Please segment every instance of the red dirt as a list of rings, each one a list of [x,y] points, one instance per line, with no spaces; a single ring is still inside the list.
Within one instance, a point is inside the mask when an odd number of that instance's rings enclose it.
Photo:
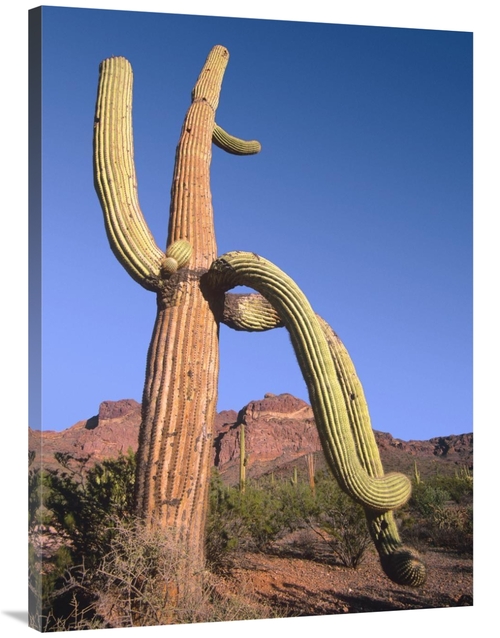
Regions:
[[[424,587],[417,589],[397,585],[386,577],[382,571],[375,551],[370,548],[358,569],[347,568],[328,560],[320,561],[303,558],[246,552],[235,558],[228,580],[235,592],[240,591],[243,583],[246,592],[254,595],[256,600],[273,608],[281,616],[308,616],[398,610],[454,607],[473,605],[473,579],[472,556],[454,554],[436,550],[428,550],[421,555],[428,569],[428,577]]]

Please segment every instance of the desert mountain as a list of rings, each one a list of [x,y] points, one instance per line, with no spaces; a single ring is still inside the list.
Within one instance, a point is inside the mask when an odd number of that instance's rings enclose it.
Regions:
[[[247,478],[256,478],[270,472],[286,472],[296,465],[301,473],[306,471],[305,456],[313,452],[318,470],[325,465],[311,407],[304,401],[289,394],[266,394],[263,399],[250,402],[238,412],[231,410],[218,413],[216,417],[213,450],[213,462],[227,482],[233,483],[238,480],[240,449],[239,445],[240,425],[245,424]],[[47,469],[61,469],[61,461],[73,467],[87,468],[107,458],[114,458],[131,450],[137,450],[141,411],[141,405],[131,398],[118,401],[105,401],[100,404],[98,414],[81,421],[62,431],[29,431],[29,450],[35,452],[37,463]],[[473,434],[441,436],[425,441],[405,441],[392,437],[390,433],[375,432],[385,471],[397,470],[411,475],[416,461],[421,477],[438,472],[449,473],[462,466],[473,468]]]

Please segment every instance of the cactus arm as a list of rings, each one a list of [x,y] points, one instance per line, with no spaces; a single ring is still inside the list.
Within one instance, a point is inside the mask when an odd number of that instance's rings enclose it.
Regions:
[[[94,134],[94,182],[104,215],[106,232],[112,250],[118,260],[133,279],[149,290],[157,290],[160,273],[160,265],[164,255],[155,242],[145,221],[139,205],[133,151],[132,114],[131,110],[133,75],[129,62],[124,57],[113,57],[101,62],[95,115]]]
[[[382,477],[384,472],[373,431],[363,388],[348,352],[341,340],[325,320],[315,315],[327,341],[341,389],[357,451],[362,466],[371,477]],[[400,538],[393,512],[389,511],[381,513],[375,512],[365,507],[364,509],[370,534],[379,555],[382,567],[389,578],[401,585],[416,587],[423,585],[426,578],[426,569],[417,553],[412,549],[404,546]],[[226,292],[224,311],[232,319],[223,323],[238,330],[255,330],[254,326],[265,326],[269,329],[283,325],[279,315],[270,303],[260,295],[234,295]]]
[[[237,285],[246,285],[260,292],[275,308],[284,322],[290,334],[293,346],[307,386],[325,456],[334,475],[342,488],[355,500],[371,510],[382,512],[400,507],[408,500],[411,492],[411,484],[405,476],[395,473],[379,477],[371,477],[360,463],[351,431],[348,415],[328,345],[316,315],[305,297],[293,280],[270,262],[252,253],[232,252],[224,255],[213,263],[208,277],[212,285],[229,289]]]
[[[250,155],[259,153],[261,149],[261,144],[257,141],[253,140],[249,141],[242,140],[229,134],[223,129],[215,123],[212,140],[214,145],[231,154],[238,155]]]
[[[361,463],[371,477],[383,477],[384,472],[372,427],[367,404],[362,386],[347,350],[340,339],[325,320],[317,317],[328,343],[349,415],[352,430]],[[378,513],[365,507],[365,513],[371,537],[379,555],[382,567],[389,578],[398,584],[415,587],[423,585],[426,579],[426,569],[417,553],[412,549],[404,546],[400,538],[393,511]]]
[[[257,293],[244,294],[226,293],[224,297],[224,301],[223,314],[220,321],[234,330],[254,332],[259,331],[266,331],[284,325],[279,315],[272,305],[261,295]]]

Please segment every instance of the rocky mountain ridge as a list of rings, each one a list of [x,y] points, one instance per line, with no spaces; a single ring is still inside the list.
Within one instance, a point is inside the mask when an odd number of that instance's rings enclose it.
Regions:
[[[213,462],[225,480],[232,483],[238,480],[240,452],[239,440],[241,423],[245,425],[247,478],[256,478],[270,472],[285,471],[295,465],[305,472],[306,464],[302,458],[311,453],[315,455],[318,470],[325,464],[312,410],[306,402],[289,394],[274,395],[269,393],[263,399],[252,401],[239,411],[229,410],[216,414],[213,450]],[[61,462],[87,468],[107,458],[116,458],[119,454],[137,450],[141,411],[141,405],[131,398],[118,401],[105,401],[100,404],[98,414],[59,432],[29,430],[29,450],[35,452],[37,463],[47,469],[61,469]],[[438,471],[449,473],[463,466],[473,469],[473,433],[438,437],[425,441],[402,441],[387,433],[374,431],[386,472],[394,470],[411,473],[416,462],[422,476]]]

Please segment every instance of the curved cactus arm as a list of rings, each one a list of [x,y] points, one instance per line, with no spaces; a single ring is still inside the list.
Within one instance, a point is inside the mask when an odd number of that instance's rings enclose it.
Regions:
[[[241,294],[231,293],[225,293],[223,311],[221,322],[231,328],[238,331],[247,331],[251,332],[264,331],[279,327],[283,327],[284,324],[276,310],[263,296],[258,293],[245,293]]]
[[[124,57],[113,57],[103,61],[100,66],[100,71],[95,115],[94,134],[94,182],[104,215],[106,231],[111,248],[118,260],[135,281],[150,290],[157,290],[161,264],[164,254],[157,245],[145,221],[139,205],[134,161],[132,123],[132,94],[133,76],[130,63]]]
[[[331,469],[339,484],[354,500],[376,512],[383,512],[400,507],[407,501],[411,493],[411,484],[404,475],[393,473],[380,477],[371,477],[360,463],[351,431],[348,415],[328,344],[315,314],[306,298],[290,277],[270,262],[252,253],[240,252],[230,252],[214,261],[207,276],[211,285],[229,289],[237,285],[246,285],[260,292],[276,309],[289,331],[294,349],[305,380],[324,452]]]
[[[317,317],[329,346],[348,412],[352,431],[361,463],[371,477],[383,477],[384,472],[372,427],[367,404],[362,386],[349,353],[340,339],[325,320]],[[404,546],[400,538],[393,511],[377,513],[365,507],[365,513],[371,537],[379,554],[382,567],[389,578],[398,584],[415,587],[423,585],[426,579],[426,568],[419,556],[413,549]]]
[[[373,477],[382,477],[384,472],[372,427],[367,404],[362,386],[349,353],[338,336],[326,321],[316,314],[318,321],[329,347],[347,411],[351,429],[362,467]],[[417,553],[412,549],[404,546],[400,538],[393,511],[380,513],[364,508],[370,534],[379,555],[382,567],[389,578],[401,585],[416,587],[420,586],[426,581],[426,568]],[[285,325],[272,305],[259,294],[236,294],[226,293],[223,322],[230,327],[239,330],[266,330]]]
[[[250,155],[259,153],[261,149],[261,144],[255,140],[248,141],[240,139],[231,135],[215,123],[212,140],[215,145],[228,153],[236,155]]]

